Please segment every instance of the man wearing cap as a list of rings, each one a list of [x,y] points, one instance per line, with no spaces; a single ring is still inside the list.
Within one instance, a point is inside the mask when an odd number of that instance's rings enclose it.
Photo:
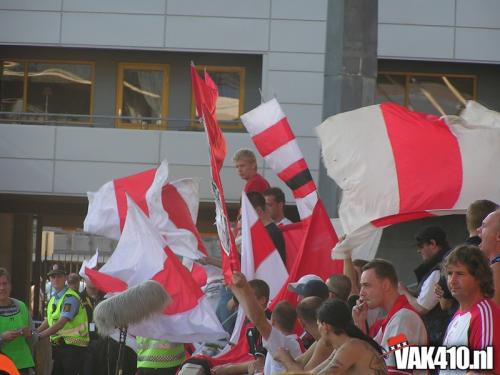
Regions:
[[[288,287],[289,290],[297,294],[298,296],[297,298],[299,302],[303,299],[309,297],[318,297],[325,301],[329,296],[329,291],[327,286],[318,276],[311,274],[302,277],[295,283],[290,283]]]
[[[435,346],[440,345],[447,326],[451,317],[447,312],[442,310],[439,304],[439,300],[434,291],[434,285],[439,282],[441,273],[440,270],[442,261],[450,249],[447,239],[446,234],[442,228],[435,226],[430,226],[422,228],[415,237],[417,250],[423,261],[414,271],[418,283],[417,296],[413,296],[405,285],[401,283],[399,285],[399,292],[405,295],[415,311],[421,315],[428,332],[430,344]]]
[[[40,338],[50,337],[54,362],[53,366],[52,375],[76,375],[80,370],[87,346],[89,342],[88,321],[86,312],[77,293],[66,285],[67,273],[65,269],[59,264],[54,264],[48,274],[51,284],[55,291],[55,293],[50,299],[47,306],[47,317],[38,329]]]

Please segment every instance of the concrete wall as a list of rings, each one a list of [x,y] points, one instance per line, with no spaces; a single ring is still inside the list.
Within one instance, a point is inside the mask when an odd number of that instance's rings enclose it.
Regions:
[[[313,136],[312,128],[321,121],[327,0],[255,0],[250,2],[243,0],[216,0],[208,2],[201,0],[156,0],[141,2],[131,0],[119,1],[36,0],[9,1],[0,0],[0,45],[17,45],[149,50],[256,54],[263,56],[261,86],[265,100],[277,95],[299,136]]]
[[[30,54],[30,48],[44,46],[73,48],[72,60],[80,57],[95,58],[102,62],[95,78],[106,77],[95,91],[95,114],[108,113],[114,110],[114,97],[106,94],[114,91],[112,67],[120,59],[160,58],[163,62],[167,56],[155,51],[185,53],[177,61],[184,71],[170,72],[173,86],[187,76],[187,57],[195,53],[218,54],[218,62],[224,56],[245,54],[239,59],[259,59],[260,65],[251,82],[254,94],[249,96],[248,106],[254,107],[259,101],[258,88],[261,87],[264,100],[276,95],[287,114],[310,167],[313,177],[317,180],[319,165],[319,146],[312,129],[321,122],[327,0],[216,0],[209,2],[201,0],[154,0],[146,2],[126,1],[28,0],[15,1],[0,0],[0,46],[23,46],[25,54]],[[79,195],[98,186],[109,179],[154,166],[166,155],[172,165],[172,177],[198,176],[203,178],[201,193],[202,199],[208,199],[208,165],[204,135],[199,133],[121,131],[117,130],[40,127],[2,127],[0,133],[9,137],[18,148],[14,149],[4,141],[0,141],[0,171],[13,174],[9,180],[0,182],[0,192],[34,192]],[[229,162],[222,172],[229,200],[237,200],[242,183],[235,176]],[[191,101],[182,89],[176,96],[170,90],[170,116],[177,110],[184,111]],[[250,138],[245,134],[232,134],[228,136],[229,155],[239,147],[250,146]],[[264,174],[273,185],[282,186],[271,171],[265,170]],[[34,156],[26,152],[34,143],[41,154]],[[68,55],[69,50],[58,48],[49,55]],[[40,140],[35,139],[31,131],[42,136]],[[22,177],[27,171],[33,178]]]
[[[200,178],[200,199],[205,200],[212,200],[209,188],[209,162],[205,133],[182,131],[151,131],[116,129],[0,124],[0,172],[3,177],[0,181],[0,192],[11,193],[29,193],[59,195],[84,195],[88,191],[94,191],[107,181],[155,167],[165,158],[170,162],[170,180],[185,177]],[[228,156],[221,173],[228,201],[239,201],[243,183],[237,176],[232,164],[231,155],[238,149],[244,147],[254,148],[247,133],[227,133]],[[318,166],[319,162],[317,139],[304,137],[300,141],[305,158],[311,166]],[[270,179],[271,185],[280,186],[289,194],[287,190],[270,169],[264,169],[263,174]],[[259,168],[263,170],[262,158],[258,160]],[[317,179],[317,170],[312,170],[313,177]]]
[[[461,61],[496,63],[500,62],[500,2],[492,0],[379,0],[379,33],[378,56],[384,58],[424,60]]]

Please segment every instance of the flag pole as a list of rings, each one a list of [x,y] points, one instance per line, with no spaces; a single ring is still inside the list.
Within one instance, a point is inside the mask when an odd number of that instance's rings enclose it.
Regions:
[[[446,116],[446,114],[443,109],[430,93],[425,89],[423,88],[419,88],[422,93],[427,99],[442,116]]]
[[[465,99],[453,85],[448,79],[447,77],[443,76],[442,75],[442,79],[448,88],[455,96],[464,106],[466,105],[466,101]]]

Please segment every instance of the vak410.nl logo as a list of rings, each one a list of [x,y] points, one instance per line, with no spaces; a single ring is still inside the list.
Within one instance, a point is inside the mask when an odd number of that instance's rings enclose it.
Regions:
[[[447,369],[452,370],[493,370],[493,347],[488,347],[482,350],[473,350],[465,346],[454,347],[434,346],[410,346],[404,333],[388,339],[389,352],[385,354],[394,353],[396,367],[401,370],[430,370],[439,369],[443,370]]]

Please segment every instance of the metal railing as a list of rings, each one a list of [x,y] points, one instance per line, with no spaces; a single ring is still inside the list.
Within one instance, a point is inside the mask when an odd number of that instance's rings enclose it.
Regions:
[[[166,130],[189,131],[202,131],[203,129],[198,120],[190,118],[164,117],[143,117],[131,116],[70,114],[52,113],[26,112],[12,112],[0,111],[0,122],[8,124],[41,125],[82,127],[82,126],[100,128],[120,128],[150,130]],[[234,120],[219,120],[218,123],[225,131],[232,131],[241,132],[243,128],[240,121]]]

